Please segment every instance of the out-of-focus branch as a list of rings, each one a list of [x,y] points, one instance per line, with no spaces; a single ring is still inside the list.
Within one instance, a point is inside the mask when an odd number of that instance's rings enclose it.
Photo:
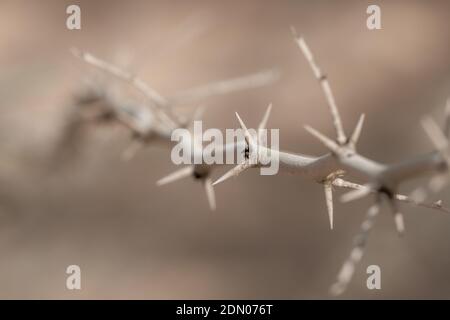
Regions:
[[[158,116],[169,125],[175,127],[178,125],[178,119],[167,109],[168,101],[154,89],[147,85],[143,80],[128,72],[123,70],[116,66],[98,58],[87,52],[83,52],[74,48],[71,52],[77,57],[89,64],[112,75],[117,78],[129,83],[139,91],[146,97],[147,97],[150,103],[149,105]]]
[[[400,194],[395,194],[394,196],[396,200],[409,204],[416,206],[418,206],[436,210],[446,213],[450,213],[450,209],[443,206],[442,200],[440,200],[433,202],[418,201],[412,197]],[[362,190],[366,188],[365,186],[355,183],[350,182],[340,178],[338,178],[333,181],[333,186],[347,189]],[[369,189],[370,193],[376,193],[376,191]]]
[[[272,84],[278,80],[280,76],[280,72],[276,69],[272,69],[253,74],[208,84],[198,87],[179,92],[169,99],[172,105],[176,105],[204,99],[211,96],[228,94],[229,93],[256,88]]]
[[[354,245],[349,256],[343,265],[337,277],[337,281],[332,285],[330,289],[330,293],[335,296],[339,295],[344,293],[354,274],[356,267],[361,260],[363,256],[366,247],[369,234],[373,227],[377,216],[379,212],[380,208],[379,201],[375,202],[368,210],[365,218],[361,225],[359,233],[355,236],[354,241]]]

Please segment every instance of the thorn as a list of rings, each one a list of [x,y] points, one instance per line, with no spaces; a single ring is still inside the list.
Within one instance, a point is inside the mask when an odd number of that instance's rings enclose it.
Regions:
[[[258,163],[258,145],[255,141],[242,120],[237,112],[236,111],[236,115],[241,127],[244,132],[246,142],[248,146],[249,154],[249,161],[246,163],[249,165],[254,165]]]
[[[203,180],[203,182],[204,186],[208,200],[209,205],[211,210],[214,211],[216,210],[216,205],[215,194],[211,179],[208,177]]]
[[[427,116],[423,118],[422,117],[421,123],[423,127],[430,139],[433,144],[440,152],[444,152],[446,149],[448,145],[448,141],[447,139],[438,125],[434,120],[433,118]]]
[[[292,34],[295,39],[299,38],[299,37],[296,30],[294,26],[291,25],[290,28]]]
[[[403,214],[399,212],[396,212],[394,215],[394,217],[396,228],[397,231],[400,236],[403,236],[405,229],[404,223]]]
[[[450,156],[448,152],[448,145],[449,143],[447,138],[433,118],[427,116],[423,118],[421,122],[423,127],[430,139],[433,144],[437,150],[441,155],[448,166],[450,166]],[[430,187],[438,191],[444,187],[447,182],[447,178],[442,178],[442,176],[438,176],[437,178],[433,179],[430,183]]]
[[[355,149],[361,133],[365,118],[365,114],[361,114],[361,115],[353,132],[350,138],[349,143],[349,145],[353,148],[351,149]]]
[[[267,123],[270,116],[271,111],[272,107],[272,103],[270,103],[263,117],[261,122],[260,123],[258,127],[258,131],[263,130],[261,129],[266,129]]]
[[[212,186],[214,186],[230,178],[230,177],[237,176],[242,172],[247,169],[251,167],[248,161],[246,161],[234,167],[213,183]]]
[[[446,101],[445,115],[446,114],[449,118],[450,116],[450,96]]]
[[[272,107],[272,103],[270,103],[258,127],[257,136],[258,145],[267,146],[267,137],[268,136],[264,135],[264,130],[266,129],[268,120],[269,119]]]
[[[354,189],[360,189],[362,186],[358,184],[347,181],[340,178],[337,178],[333,180],[332,183],[334,186],[347,188]]]
[[[340,150],[340,146],[334,141],[329,138],[310,126],[306,125],[304,128],[312,135],[322,142],[325,146],[333,152],[337,154],[339,154]]]
[[[155,183],[159,186],[165,185],[187,177],[191,175],[193,172],[194,167],[193,166],[189,166],[178,170],[159,180]]]
[[[369,185],[363,185],[362,188],[354,190],[351,191],[341,196],[341,202],[345,202],[344,203],[353,201],[364,197],[371,193],[373,191],[371,186]]]
[[[245,139],[249,145],[250,146],[256,146],[256,144],[247,128],[237,112],[235,113],[238,120],[242,129],[243,129],[245,135]]]
[[[324,185],[324,187],[326,202],[328,212],[330,227],[331,230],[333,230],[333,203],[332,188],[332,184],[329,182],[325,182]]]
[[[394,215],[394,219],[395,225],[397,231],[400,236],[403,236],[405,229],[403,214],[400,212],[399,212],[396,201],[392,198],[388,198],[388,201],[392,211]]]

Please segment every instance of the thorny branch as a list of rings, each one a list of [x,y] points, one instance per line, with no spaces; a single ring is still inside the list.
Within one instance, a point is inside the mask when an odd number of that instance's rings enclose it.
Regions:
[[[330,152],[318,157],[296,154],[267,148],[263,136],[258,133],[266,127],[271,109],[271,104],[262,119],[255,137],[250,133],[241,117],[236,113],[239,123],[245,134],[245,139],[236,143],[224,145],[224,149],[235,150],[244,144],[249,154],[245,161],[234,167],[213,183],[211,179],[212,165],[203,164],[186,166],[158,181],[159,186],[188,177],[200,179],[205,189],[211,209],[215,210],[216,204],[213,186],[239,174],[250,168],[259,168],[267,164],[267,155],[276,156],[280,170],[299,175],[312,181],[323,185],[330,226],[333,230],[333,187],[353,190],[341,197],[342,202],[355,200],[371,194],[376,194],[376,202],[369,209],[360,231],[355,238],[355,243],[350,255],[342,267],[336,282],[330,289],[332,295],[342,294],[350,282],[358,263],[362,258],[370,231],[380,210],[381,199],[387,201],[394,216],[394,220],[397,231],[402,234],[404,230],[403,216],[398,208],[397,202],[402,202],[443,212],[450,213],[450,209],[444,207],[442,201],[428,202],[397,193],[397,189],[401,183],[421,175],[436,174],[431,181],[432,190],[436,191],[447,183],[450,160],[448,140],[450,132],[450,99],[447,103],[445,124],[443,130],[430,118],[423,119],[422,124],[434,145],[435,151],[393,164],[384,164],[365,157],[357,152],[357,144],[362,131],[365,115],[361,115],[350,137],[345,134],[341,118],[327,77],[318,66],[311,51],[303,38],[298,36],[292,27],[296,44],[304,55],[321,87],[331,114],[336,133],[336,139],[331,139],[312,127],[305,126],[306,130],[323,144]],[[129,127],[138,143],[133,144],[126,157],[130,158],[134,151],[145,142],[160,140],[169,145],[171,132],[178,127],[189,127],[189,121],[185,121],[172,109],[174,105],[201,99],[211,95],[221,94],[266,85],[275,81],[278,76],[273,70],[239,78],[224,81],[189,90],[175,95],[171,98],[165,98],[143,81],[133,75],[103,61],[88,53],[75,51],[75,54],[85,62],[129,83],[144,94],[148,99],[148,107],[132,108],[107,93],[101,95],[114,119]],[[367,181],[365,185],[350,182],[341,178],[347,174],[363,178]],[[202,146],[195,142],[197,138],[193,136],[194,152],[203,153]],[[199,115],[195,115],[191,120],[195,120]]]
[[[95,106],[101,110],[96,110],[95,120],[100,119],[118,122],[130,130],[133,138],[130,145],[121,156],[125,160],[129,160],[147,143],[162,143],[167,146],[172,146],[171,136],[174,129],[185,127],[191,129],[193,122],[201,117],[204,108],[198,107],[191,118],[186,119],[175,111],[175,107],[204,99],[211,96],[220,95],[270,85],[279,79],[279,72],[276,68],[231,79],[211,83],[177,93],[171,97],[165,98],[154,89],[147,85],[144,81],[132,74],[88,53],[72,48],[72,53],[79,59],[96,68],[128,83],[142,93],[147,99],[147,103],[143,105],[124,100],[116,93],[101,87],[95,86],[78,98],[76,105],[83,108]],[[186,167],[158,181],[158,186],[190,176],[201,181],[204,187],[211,210],[216,209],[214,190],[210,176],[213,166],[200,164]],[[202,146],[196,141],[198,137],[192,137],[195,145],[194,153],[203,153]],[[233,149],[243,146],[242,141],[235,144],[222,146],[225,149]]]
[[[399,235],[404,232],[403,216],[399,210],[396,202],[400,201],[449,213],[449,209],[443,207],[442,201],[429,203],[396,193],[398,186],[403,182],[421,175],[441,172],[440,179],[444,176],[443,171],[445,171],[445,181],[447,181],[447,171],[450,161],[447,136],[430,118],[422,122],[437,151],[390,165],[383,164],[365,157],[356,151],[356,146],[361,133],[365,117],[361,116],[350,138],[346,137],[340,116],[326,76],[321,71],[304,39],[296,36],[294,29],[295,40],[311,67],[316,78],[319,82],[328,103],[337,135],[336,141],[327,137],[315,129],[309,126],[305,126],[305,130],[318,139],[331,153],[318,157],[311,157],[284,152],[279,152],[280,168],[302,175],[324,185],[326,204],[329,217],[330,227],[333,228],[333,207],[332,186],[347,188],[354,190],[342,197],[344,202],[358,199],[372,193],[377,194],[377,203],[369,209],[367,219],[363,222],[361,233],[357,235],[354,248],[350,256],[339,273],[337,282],[331,287],[330,292],[335,295],[343,293],[351,279],[356,266],[362,257],[369,232],[379,211],[379,200],[384,199],[388,202],[394,216],[394,221]],[[251,164],[245,163],[234,168],[216,182],[221,182],[233,175],[237,175],[249,167],[257,167],[261,164]],[[365,186],[349,182],[339,178],[346,173],[362,177],[369,181]],[[257,141],[251,144],[247,141],[250,149],[264,150],[264,146],[259,146]],[[245,125],[238,116],[241,127],[246,130]],[[270,150],[273,154],[279,151]]]

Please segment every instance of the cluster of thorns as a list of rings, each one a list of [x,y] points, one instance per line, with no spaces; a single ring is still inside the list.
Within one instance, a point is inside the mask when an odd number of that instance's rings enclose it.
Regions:
[[[333,187],[343,188],[352,190],[340,197],[343,202],[351,201],[373,194],[375,199],[373,204],[368,210],[359,232],[354,239],[354,245],[349,256],[343,265],[334,284],[330,287],[330,293],[334,295],[342,294],[346,289],[363,255],[369,233],[380,210],[381,202],[386,202],[391,209],[396,229],[400,235],[405,231],[403,216],[399,209],[398,202],[403,202],[445,212],[450,212],[440,201],[432,202],[424,202],[430,192],[436,192],[442,189],[448,181],[448,169],[450,165],[450,155],[448,143],[448,137],[450,133],[450,100],[446,104],[446,122],[442,130],[431,117],[422,118],[422,125],[434,146],[435,151],[393,164],[382,164],[359,154],[356,147],[364,124],[364,113],[360,117],[350,137],[346,135],[327,76],[321,71],[304,39],[293,32],[295,41],[311,67],[315,77],[321,86],[331,113],[336,135],[335,139],[330,138],[310,126],[305,126],[306,131],[318,140],[328,149],[328,153],[318,157],[301,155],[267,148],[261,132],[266,128],[271,110],[270,104],[256,131],[250,132],[237,113],[235,114],[244,133],[244,140],[224,145],[224,149],[238,150],[244,143],[245,149],[245,160],[213,182],[210,175],[217,165],[198,164],[188,165],[159,180],[156,184],[163,185],[184,178],[191,177],[203,183],[211,210],[216,208],[214,186],[250,168],[259,168],[268,164],[263,157],[276,153],[280,169],[300,176],[323,185],[330,226],[333,230]],[[171,133],[178,128],[189,128],[193,122],[201,117],[202,108],[197,108],[190,117],[183,116],[177,110],[177,106],[216,95],[267,85],[277,80],[278,74],[276,70],[263,71],[255,74],[210,84],[179,93],[170,98],[165,98],[139,78],[88,53],[73,49],[74,54],[83,61],[129,84],[145,96],[146,102],[142,104],[126,101],[101,86],[93,87],[85,94],[77,99],[76,108],[90,116],[81,120],[91,119],[119,123],[131,130],[132,142],[122,155],[129,161],[138,150],[148,144],[161,142],[168,146],[172,146]],[[415,177],[428,174],[432,176],[428,188],[419,188],[410,197],[396,193],[400,184]],[[363,178],[367,183],[363,185],[344,180],[345,174]],[[203,153],[201,144],[196,144],[194,152]],[[193,136],[194,143],[198,137]]]

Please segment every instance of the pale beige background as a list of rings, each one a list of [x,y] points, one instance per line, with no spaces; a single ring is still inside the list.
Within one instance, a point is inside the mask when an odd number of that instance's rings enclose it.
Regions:
[[[118,156],[127,144],[128,134],[105,127],[89,133],[78,155],[68,163],[54,167],[48,163],[49,154],[61,131],[65,112],[83,77],[92,71],[69,54],[72,45],[87,50],[110,61],[122,61],[165,95],[199,84],[275,66],[284,73],[278,84],[269,87],[207,100],[206,127],[236,128],[235,110],[251,125],[255,125],[270,101],[275,104],[269,126],[281,129],[281,149],[318,155],[326,150],[301,129],[306,122],[332,135],[332,125],[323,97],[310,69],[293,42],[288,28],[292,24],[305,36],[323,69],[328,73],[348,131],[363,111],[367,116],[359,150],[378,161],[392,162],[432,149],[419,125],[421,114],[430,113],[441,119],[445,99],[450,93],[450,1],[376,1],[382,8],[382,31],[368,31],[365,25],[366,8],[370,1],[1,1],[0,7],[0,298],[327,298],[328,289],[347,254],[370,200],[336,205],[335,230],[330,232],[321,186],[287,175],[261,177],[255,170],[217,187],[218,212],[210,213],[201,186],[189,180],[158,189],[154,181],[174,169],[167,150],[150,147],[126,164]],[[407,234],[403,239],[396,235],[390,213],[384,210],[372,234],[365,256],[344,298],[450,298],[450,216],[420,208],[405,207]],[[71,263],[82,266],[82,291],[76,293],[65,290],[65,268]],[[68,31],[65,27],[66,5],[74,3],[82,5],[82,31]],[[365,268],[372,263],[382,267],[382,291],[372,292],[365,289]],[[436,198],[448,199],[448,189]],[[402,191],[407,192],[420,181],[406,186]]]

